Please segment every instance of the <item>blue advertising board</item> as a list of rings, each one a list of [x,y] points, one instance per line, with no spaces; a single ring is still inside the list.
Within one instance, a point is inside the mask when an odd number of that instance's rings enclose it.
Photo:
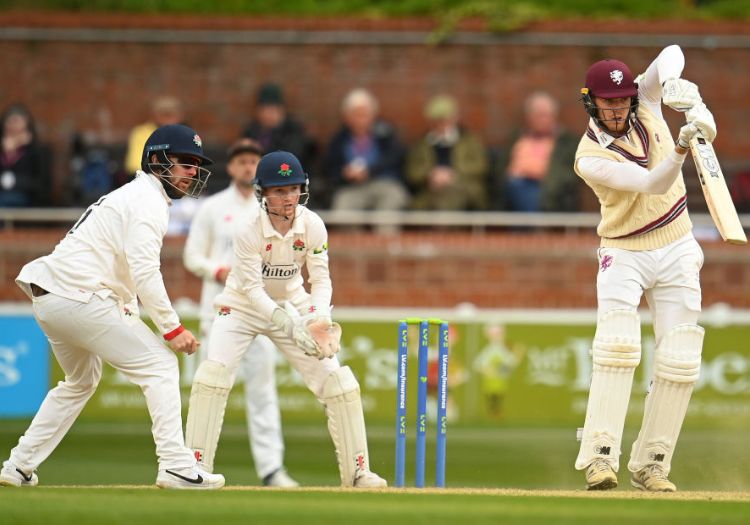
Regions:
[[[47,338],[31,315],[0,315],[0,418],[10,418],[34,416],[49,389],[50,363]]]

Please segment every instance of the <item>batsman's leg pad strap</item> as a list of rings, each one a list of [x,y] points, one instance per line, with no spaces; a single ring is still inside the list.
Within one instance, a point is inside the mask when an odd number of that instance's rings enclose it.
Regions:
[[[637,439],[633,444],[628,470],[635,472],[650,464],[656,463],[661,465],[668,475],[671,467],[671,461],[694,386],[699,376],[704,329],[699,326],[690,324],[683,324],[675,327],[667,334],[656,349],[655,358],[655,376],[646,400],[642,425]]]
[[[592,345],[593,369],[585,422],[581,438],[580,450],[575,465],[576,469],[583,470],[594,460],[600,458],[608,460],[616,471],[619,467],[622,435],[635,369],[640,362],[641,348],[640,318],[635,310],[610,310],[602,315],[597,324],[596,335]]]
[[[197,459],[207,471],[212,472],[216,452],[223,422],[228,396],[232,386],[232,376],[225,365],[216,361],[206,360],[198,367],[192,385],[186,428],[186,444],[194,453]]]
[[[359,385],[350,368],[345,366],[333,371],[326,379],[322,389],[321,401],[325,406],[328,423],[328,429],[335,447],[340,473],[342,486],[353,486],[355,478],[360,470],[369,470],[369,461],[365,425]]]

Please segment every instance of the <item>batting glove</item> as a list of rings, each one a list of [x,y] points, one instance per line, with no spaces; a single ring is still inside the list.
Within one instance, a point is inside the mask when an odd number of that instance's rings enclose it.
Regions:
[[[686,112],[686,116],[687,122],[696,126],[704,138],[709,142],[713,142],[717,134],[716,124],[713,115],[707,108],[705,104],[701,102]]]
[[[695,125],[691,123],[686,123],[680,130],[677,142],[679,146],[685,149],[689,149],[690,140],[698,133],[698,129]]]
[[[698,104],[703,103],[696,84],[680,78],[666,80],[663,85],[662,102],[673,109],[680,112],[684,112],[689,110]]]

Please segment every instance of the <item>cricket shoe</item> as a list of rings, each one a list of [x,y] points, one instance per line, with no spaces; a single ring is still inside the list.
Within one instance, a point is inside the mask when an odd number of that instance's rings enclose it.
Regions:
[[[360,470],[355,478],[353,485],[356,488],[383,488],[387,487],[387,481],[376,474],[368,470]]]
[[[225,478],[220,474],[213,474],[206,471],[197,465],[192,467],[159,470],[156,483],[159,488],[170,489],[192,489],[203,490],[218,489],[223,487],[225,483]]]
[[[618,483],[616,474],[610,463],[604,459],[596,459],[586,468],[586,474],[587,490],[609,490],[617,487]]]
[[[38,483],[38,477],[35,470],[28,474],[19,469],[13,464],[6,460],[0,473],[0,485],[5,486],[12,486],[16,487],[29,486],[36,486]]]
[[[644,491],[657,492],[676,492],[676,485],[669,480],[662,466],[658,464],[650,464],[643,468],[632,474],[631,481],[632,486]]]
[[[270,474],[264,477],[262,481],[263,485],[269,487],[292,488],[299,487],[299,483],[297,481],[290,477],[284,467],[281,467]]]

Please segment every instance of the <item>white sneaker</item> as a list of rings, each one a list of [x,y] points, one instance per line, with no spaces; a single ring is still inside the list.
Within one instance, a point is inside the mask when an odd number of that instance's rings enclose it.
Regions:
[[[651,464],[632,474],[631,481],[631,485],[641,490],[656,492],[674,492],[677,490],[675,484],[670,481],[664,471],[662,466],[658,464]]]
[[[383,488],[387,487],[387,481],[376,474],[368,470],[360,470],[352,485],[356,488]]]
[[[184,468],[159,470],[156,483],[159,488],[170,489],[218,489],[224,486],[225,480],[221,474],[213,474],[206,471],[198,466]]]
[[[271,487],[292,488],[299,487],[299,483],[297,481],[290,477],[284,467],[281,467],[263,478],[262,482],[264,486]]]
[[[38,477],[35,471],[28,474],[19,469],[13,464],[8,461],[4,462],[2,470],[0,472],[0,486],[12,486],[16,487],[29,486],[36,486],[38,483]]]
[[[610,463],[604,459],[596,459],[586,468],[586,474],[587,490],[609,490],[617,487],[618,483],[616,474]]]

